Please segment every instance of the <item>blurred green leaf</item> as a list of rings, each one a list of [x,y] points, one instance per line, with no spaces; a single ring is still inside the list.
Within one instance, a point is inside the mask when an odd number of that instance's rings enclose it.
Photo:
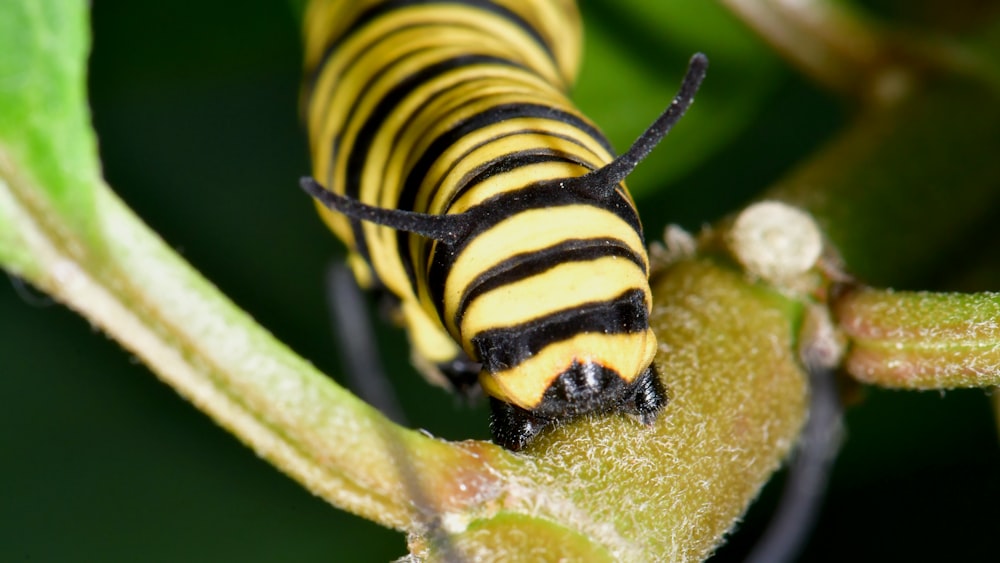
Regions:
[[[960,78],[937,80],[891,108],[860,113],[854,124],[763,196],[796,204],[812,212],[843,257],[849,270],[866,282],[876,285],[909,284],[948,262],[948,254],[976,242],[971,236],[994,216],[1000,200],[1000,169],[995,158],[1000,152],[1000,94],[982,81]]]
[[[630,177],[629,189],[638,196],[661,190],[704,162],[748,127],[781,77],[779,61],[761,41],[754,36],[716,2],[690,2],[679,0],[651,2],[639,0],[619,1],[591,0],[580,3],[585,25],[585,45],[582,68],[572,96],[585,113],[598,124],[619,151],[624,151],[670,102],[686,69],[688,59],[696,52],[704,52],[710,59],[709,74],[692,108],[674,130]]]

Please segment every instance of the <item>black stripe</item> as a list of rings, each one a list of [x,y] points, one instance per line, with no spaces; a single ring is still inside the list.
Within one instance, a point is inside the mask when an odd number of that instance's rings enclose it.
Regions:
[[[599,130],[577,115],[556,108],[535,104],[523,103],[499,104],[457,123],[450,129],[433,140],[409,172],[402,188],[397,205],[398,209],[421,211],[414,208],[419,189],[430,169],[446,150],[465,136],[479,129],[486,128],[509,119],[522,118],[542,118],[560,122],[576,128],[602,146],[611,154],[615,154],[610,144]],[[409,233],[397,232],[397,248],[412,287],[416,286],[416,266],[410,257],[409,246]],[[425,264],[433,243],[428,243],[425,253]],[[436,286],[432,282],[430,286],[431,292],[435,291]]]
[[[588,170],[592,169],[591,165],[573,155],[543,147],[507,154],[481,164],[468,173],[456,183],[456,189],[450,198],[452,203],[473,188],[494,175],[508,172],[520,167],[546,162],[559,162],[578,165]],[[397,250],[415,292],[416,277],[415,268],[408,246],[410,238],[405,231],[397,231],[396,236]],[[443,301],[435,299],[435,305],[440,319],[444,319]],[[432,201],[441,185],[440,180],[426,197],[428,202]],[[431,245],[427,244],[424,248],[423,256],[425,265],[431,253]],[[510,189],[519,189],[513,185]]]
[[[433,187],[429,188],[424,201],[431,202],[440,190],[444,181],[464,159],[476,150],[504,138],[516,135],[531,134],[550,137],[569,142],[592,154],[591,150],[577,138],[538,129],[520,129],[489,138],[471,147],[464,153],[454,158]],[[409,248],[410,238],[406,232],[396,232],[397,253],[400,257],[411,286],[415,287],[416,280],[415,267]],[[512,155],[503,155],[475,168],[474,172],[484,171],[493,166],[505,166],[499,163]],[[535,154],[566,154],[542,148],[538,148],[533,151],[526,151],[511,154],[525,155],[531,152]],[[450,197],[452,202],[474,184],[467,183]],[[577,164],[589,169],[590,165],[572,155],[567,155],[573,160],[564,160],[570,163]],[[430,253],[430,242],[424,249],[424,265]],[[509,164],[508,170],[517,167]],[[415,207],[415,202],[408,207]],[[497,173],[496,169],[492,173]]]
[[[558,162],[578,165],[587,170],[593,170],[593,165],[571,154],[544,147],[539,147],[504,155],[480,164],[457,183],[457,188],[450,197],[451,202],[455,202],[466,193],[492,176],[505,173],[521,167],[547,162]],[[438,184],[433,192],[428,194],[428,201],[432,200],[441,184]],[[516,185],[509,189],[517,189]]]
[[[433,80],[458,68],[480,64],[492,64],[517,67],[514,63],[494,56],[470,54],[446,59],[425,67],[403,79],[380,99],[358,132],[347,159],[346,173],[347,179],[346,195],[356,199],[359,193],[364,164],[378,131],[394,108],[416,89],[425,83]],[[358,100],[363,99],[371,82],[360,93]],[[411,206],[396,206],[400,209],[413,210]]]
[[[496,373],[515,367],[538,353],[549,344],[564,341],[580,333],[623,334],[639,333],[648,329],[648,315],[644,290],[632,288],[614,299],[607,301],[586,303],[514,326],[484,331],[474,336],[470,340],[485,370],[490,373]]]
[[[475,226],[465,238],[453,245],[435,244],[427,250],[433,250],[433,255],[424,258],[430,262],[427,275],[428,289],[435,304],[441,311],[445,281],[458,256],[477,237],[502,221],[527,210],[551,208],[562,206],[585,204],[611,212],[627,224],[642,238],[641,226],[635,209],[619,191],[614,192],[611,198],[602,200],[587,198],[585,194],[564,187],[557,181],[547,181],[495,196],[466,211]]]
[[[487,0],[390,0],[361,12],[345,32],[327,45],[315,68],[308,75],[304,89],[306,93],[306,100],[310,98],[320,75],[330,57],[355,33],[362,29],[370,22],[392,11],[407,7],[425,5],[443,5],[470,6],[501,17],[507,20],[523,30],[548,54],[549,58],[555,61],[555,56],[550,46],[544,39],[540,33],[518,14],[504,7]],[[440,22],[447,24],[449,20],[445,18]]]
[[[587,136],[595,140],[610,154],[614,154],[613,149],[603,135],[594,126],[575,114],[547,106],[527,103],[500,104],[462,120],[433,140],[408,174],[401,192],[397,207],[401,209],[419,211],[414,206],[420,187],[429,170],[445,151],[464,137],[477,130],[489,127],[507,120],[519,118],[542,118],[567,124],[580,130]]]
[[[568,142],[593,155],[595,159],[599,158],[591,149],[578,138],[541,129],[533,128],[513,130],[488,138],[467,149],[464,153],[454,158],[433,187],[428,190],[426,200],[431,202],[440,190],[444,181],[454,170],[460,164],[472,153],[485,146],[506,138],[519,135],[533,135],[537,137],[548,137]],[[574,155],[545,148],[543,140],[537,140],[541,145],[536,148],[511,154],[555,154],[562,155],[572,159],[572,163],[580,165],[591,170],[592,165],[578,158]],[[505,159],[509,155],[503,155],[476,167],[475,171],[482,170],[501,160]],[[461,193],[451,195],[451,201],[455,200]]]
[[[400,39],[393,39],[393,36],[402,32],[422,28],[442,27],[440,22],[434,22],[417,25],[413,24],[404,24],[392,29],[381,35],[372,39],[371,43],[359,49],[357,55],[343,65],[342,76],[346,75],[359,65],[361,60],[367,55],[370,50],[380,43],[389,42],[398,42]],[[376,73],[369,73],[366,85],[362,91],[362,95],[357,96],[352,103],[355,108],[364,97],[363,92],[375,79],[383,74],[393,64],[398,64],[400,60],[392,60],[388,66],[380,67]],[[317,118],[321,123],[325,121],[330,108],[328,103]],[[407,56],[411,56],[429,49],[425,48],[409,52]],[[323,69],[328,61],[324,61],[323,65],[318,68]],[[353,110],[346,113],[353,116]],[[370,72],[367,68],[361,72]]]
[[[637,253],[623,241],[609,238],[594,238],[590,239],[569,239],[548,247],[515,255],[484,271],[465,288],[456,309],[454,320],[456,328],[460,326],[468,305],[478,297],[501,286],[508,285],[542,273],[563,263],[591,261],[610,256],[625,258],[646,272],[643,256]]]
[[[402,80],[381,98],[361,127],[347,157],[345,187],[345,195],[358,200],[365,161],[378,132],[393,109],[406,97],[422,84],[460,67],[487,63],[505,65],[513,65],[508,61],[497,57],[481,55],[465,55],[441,61],[426,67]],[[360,220],[351,219],[356,251],[370,264],[370,255]],[[364,96],[364,90],[355,101],[355,107]],[[339,145],[339,134],[333,145],[336,149]],[[332,153],[331,161],[338,156]],[[365,86],[366,90],[371,82]]]

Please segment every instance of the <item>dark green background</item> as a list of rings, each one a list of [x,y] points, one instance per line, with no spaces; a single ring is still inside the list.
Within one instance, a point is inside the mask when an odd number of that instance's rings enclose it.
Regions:
[[[0,284],[0,396],[3,402],[0,436],[0,561],[385,561],[406,553],[402,536],[331,508],[267,465],[185,402],[121,348],[68,311],[15,281]],[[160,3],[97,0],[93,10],[94,43],[90,88],[105,174],[120,196],[177,250],[269,330],[328,373],[341,373],[324,305],[323,269],[342,249],[320,224],[295,180],[310,169],[297,112],[300,55],[296,15],[287,2],[255,0],[239,3],[179,1]],[[652,9],[635,1],[584,3],[590,44],[579,91],[580,103],[622,149],[670,98],[689,53],[702,48],[713,58],[711,75],[691,115],[631,181],[651,239],[671,220],[693,229],[739,206],[815,148],[845,120],[850,110],[806,83],[720,12],[673,14],[677,1]],[[871,391],[848,415],[846,441],[823,516],[803,560],[983,560],[996,555],[994,535],[1000,507],[1000,451],[987,399],[982,392],[912,393]],[[421,381],[409,368],[404,336],[378,323],[389,370],[413,425],[451,439],[487,436],[485,409],[467,407]],[[761,529],[777,487],[772,486],[718,560],[739,560]]]

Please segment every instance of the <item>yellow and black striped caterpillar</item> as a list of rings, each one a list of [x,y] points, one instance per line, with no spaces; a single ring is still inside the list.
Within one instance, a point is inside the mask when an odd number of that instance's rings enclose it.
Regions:
[[[606,138],[570,103],[566,93],[574,78],[580,49],[579,17],[572,0],[314,0],[306,16],[307,97],[306,116],[316,179],[303,178],[302,187],[317,199],[322,218],[350,248],[350,263],[361,286],[385,289],[397,298],[416,364],[432,382],[467,391],[478,382],[491,399],[491,431],[497,443],[519,450],[546,426],[588,413],[621,411],[649,425],[667,400],[652,361],[657,345],[647,319],[651,308],[647,258],[637,211],[622,181],[687,109],[703,77],[708,60],[696,54],[676,100],[624,155],[615,159]]]

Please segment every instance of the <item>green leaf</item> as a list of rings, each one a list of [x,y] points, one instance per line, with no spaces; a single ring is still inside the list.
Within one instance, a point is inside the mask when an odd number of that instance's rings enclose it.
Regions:
[[[37,257],[29,251],[31,247],[25,222],[47,221],[50,213],[59,214],[60,229],[72,229],[79,233],[88,230],[86,210],[93,206],[91,187],[99,178],[95,144],[86,108],[85,57],[88,44],[88,24],[85,1],[6,2],[0,18],[0,191],[0,261],[16,273],[38,273]]]
[[[946,253],[962,246],[978,224],[984,224],[1000,201],[1000,168],[995,164],[1000,144],[1000,94],[988,84],[978,80],[954,77],[935,81],[893,107],[860,113],[854,124],[803,165],[780,182],[765,197],[797,204],[811,211],[842,254],[849,270],[869,284],[882,285],[906,283],[938,267]]]

